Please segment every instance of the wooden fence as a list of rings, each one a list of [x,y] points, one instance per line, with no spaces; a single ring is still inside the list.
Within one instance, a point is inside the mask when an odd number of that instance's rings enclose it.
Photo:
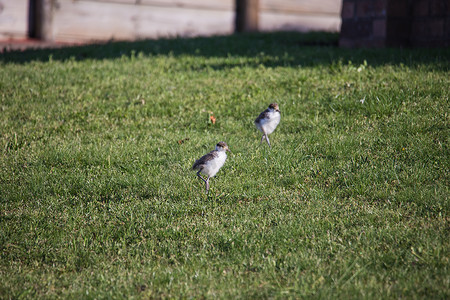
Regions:
[[[53,0],[51,35],[54,40],[63,41],[109,40],[111,39],[124,40],[173,36],[187,36],[229,34],[234,31],[235,6],[234,0]],[[340,27],[341,0],[260,0],[259,19],[259,29],[264,31],[279,30],[298,30],[302,31],[315,30],[338,31]],[[0,0],[0,38],[26,38],[30,31],[30,19],[29,6],[30,2],[38,0]]]

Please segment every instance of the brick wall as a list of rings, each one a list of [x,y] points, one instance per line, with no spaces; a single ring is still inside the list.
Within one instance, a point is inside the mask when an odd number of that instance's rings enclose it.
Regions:
[[[342,21],[340,37],[340,45],[344,47],[366,47],[437,46],[450,46],[450,0],[343,0],[341,13]]]
[[[412,46],[450,46],[450,0],[418,0],[412,1],[412,5],[411,10],[412,10],[411,29],[410,42]]]

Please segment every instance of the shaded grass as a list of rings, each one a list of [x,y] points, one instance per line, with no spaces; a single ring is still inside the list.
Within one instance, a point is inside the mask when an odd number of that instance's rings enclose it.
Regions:
[[[0,56],[1,115],[0,158],[1,223],[0,230],[0,294],[7,298],[166,298],[170,297],[243,298],[449,298],[448,188],[448,133],[449,49],[427,49],[344,50],[333,47],[336,35],[281,33],[222,37],[114,43],[57,50],[45,50],[7,53]],[[208,151],[220,140],[226,141],[234,153],[212,181],[209,198],[203,194],[203,185],[190,170],[193,161]],[[271,137],[273,149],[258,145],[260,137],[252,124],[258,113],[275,99],[280,105],[283,121]],[[214,124],[208,119],[213,114],[218,121]],[[319,46],[304,46],[320,40]]]

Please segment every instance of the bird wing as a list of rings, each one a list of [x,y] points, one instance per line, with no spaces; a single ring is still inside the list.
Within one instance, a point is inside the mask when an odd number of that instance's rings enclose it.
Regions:
[[[203,156],[194,162],[194,164],[192,168],[194,170],[201,169],[203,165],[207,163],[209,161],[217,157],[218,157],[218,151],[216,150],[214,150],[209,153]]]
[[[269,109],[267,109],[260,113],[260,115],[255,119],[255,123],[259,123],[260,121],[264,119],[268,119],[269,117]]]

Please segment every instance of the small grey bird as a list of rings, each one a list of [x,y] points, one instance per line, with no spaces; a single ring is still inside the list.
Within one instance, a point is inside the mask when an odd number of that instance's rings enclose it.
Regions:
[[[205,182],[206,186],[206,194],[209,190],[209,179],[214,176],[220,169],[224,164],[227,158],[226,150],[231,153],[228,146],[225,142],[219,142],[216,146],[214,150],[203,156],[199,159],[194,162],[192,169],[197,171],[198,169],[197,176]],[[207,176],[206,180],[199,174],[201,173]]]
[[[260,144],[264,141],[264,137],[267,142],[270,148],[271,147],[268,136],[270,134],[275,130],[278,125],[280,121],[280,112],[279,107],[277,103],[271,103],[268,108],[259,115],[254,122],[258,130],[263,133]]]

